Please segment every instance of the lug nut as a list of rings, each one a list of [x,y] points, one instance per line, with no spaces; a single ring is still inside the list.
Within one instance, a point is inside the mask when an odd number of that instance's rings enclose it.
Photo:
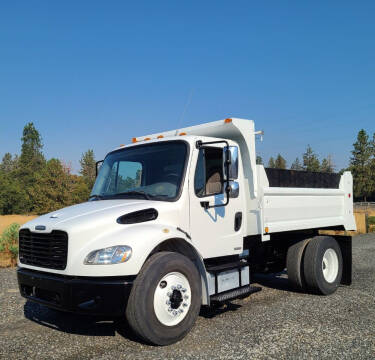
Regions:
[[[183,287],[179,284],[177,286],[178,291],[179,290]]]
[[[186,300],[190,298],[189,297],[188,295],[184,295],[184,299]]]
[[[169,291],[167,294],[168,297],[171,297],[172,295],[171,291],[170,293]]]
[[[183,307],[187,307],[189,305],[187,303],[183,303]]]
[[[167,305],[170,305],[171,303],[170,299],[169,301],[168,299],[166,302]]]
[[[168,309],[168,312],[172,312],[172,308],[170,306]]]
[[[185,288],[183,288],[180,290],[184,293],[188,290]]]
[[[180,313],[183,313],[184,311],[181,307],[179,310]]]
[[[174,317],[175,316],[178,314],[176,310],[174,310],[173,313]]]
[[[172,290],[176,290],[176,286],[173,285],[171,288]]]

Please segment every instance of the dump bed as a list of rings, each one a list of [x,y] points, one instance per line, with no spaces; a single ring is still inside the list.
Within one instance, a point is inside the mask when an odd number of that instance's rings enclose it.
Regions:
[[[303,229],[343,226],[347,230],[356,230],[353,212],[352,187],[352,176],[350,172],[346,172],[342,175],[336,174],[314,173],[272,169],[266,169],[262,166],[257,166],[259,177],[259,186],[262,190],[261,200],[262,206],[264,232],[269,233]]]

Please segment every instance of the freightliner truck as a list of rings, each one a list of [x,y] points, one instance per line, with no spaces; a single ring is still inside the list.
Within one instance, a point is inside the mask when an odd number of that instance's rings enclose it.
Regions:
[[[356,229],[353,213],[352,178],[350,171],[339,175],[287,170],[268,169],[256,164],[256,131],[252,120],[231,118],[200,125],[136,138],[128,145],[119,147],[107,154],[100,167],[89,201],[41,216],[25,224],[19,231],[18,283],[21,294],[27,299],[61,311],[124,317],[138,337],[151,344],[166,345],[179,341],[189,332],[196,320],[202,305],[211,306],[249,295],[256,290],[251,281],[253,273],[276,273],[286,270],[290,281],[296,288],[312,293],[328,295],[334,292],[340,284],[350,285],[352,264],[351,239],[347,231]]]

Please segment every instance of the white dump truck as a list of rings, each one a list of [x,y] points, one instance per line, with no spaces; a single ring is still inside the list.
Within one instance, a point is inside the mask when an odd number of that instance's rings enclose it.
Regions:
[[[231,118],[177,130],[135,138],[131,144],[112,150],[98,166],[97,177],[89,201],[46,214],[25,224],[19,231],[18,283],[22,296],[51,308],[63,311],[125,317],[136,334],[146,342],[161,345],[171,344],[183,338],[194,325],[202,305],[210,306],[248,295],[257,290],[251,283],[253,273],[275,273],[287,270],[289,280],[298,289],[325,295],[333,293],[340,284],[350,284],[352,261],[350,230],[356,229],[353,213],[352,178],[349,171],[340,175],[265,168],[256,164],[256,131],[252,120]]]

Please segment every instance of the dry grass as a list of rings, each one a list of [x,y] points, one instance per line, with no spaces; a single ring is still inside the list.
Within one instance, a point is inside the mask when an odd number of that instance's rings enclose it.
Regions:
[[[38,216],[36,215],[4,215],[0,216],[0,234],[4,231],[6,227],[13,223],[17,223],[21,225],[22,225]]]
[[[19,223],[17,224],[22,225],[38,216],[34,215],[2,215],[4,216],[0,216],[0,236],[6,228],[10,225],[14,223]],[[0,268],[3,267],[15,266],[16,265],[16,261],[12,256],[12,254],[8,251],[2,251],[4,252],[0,252]]]

